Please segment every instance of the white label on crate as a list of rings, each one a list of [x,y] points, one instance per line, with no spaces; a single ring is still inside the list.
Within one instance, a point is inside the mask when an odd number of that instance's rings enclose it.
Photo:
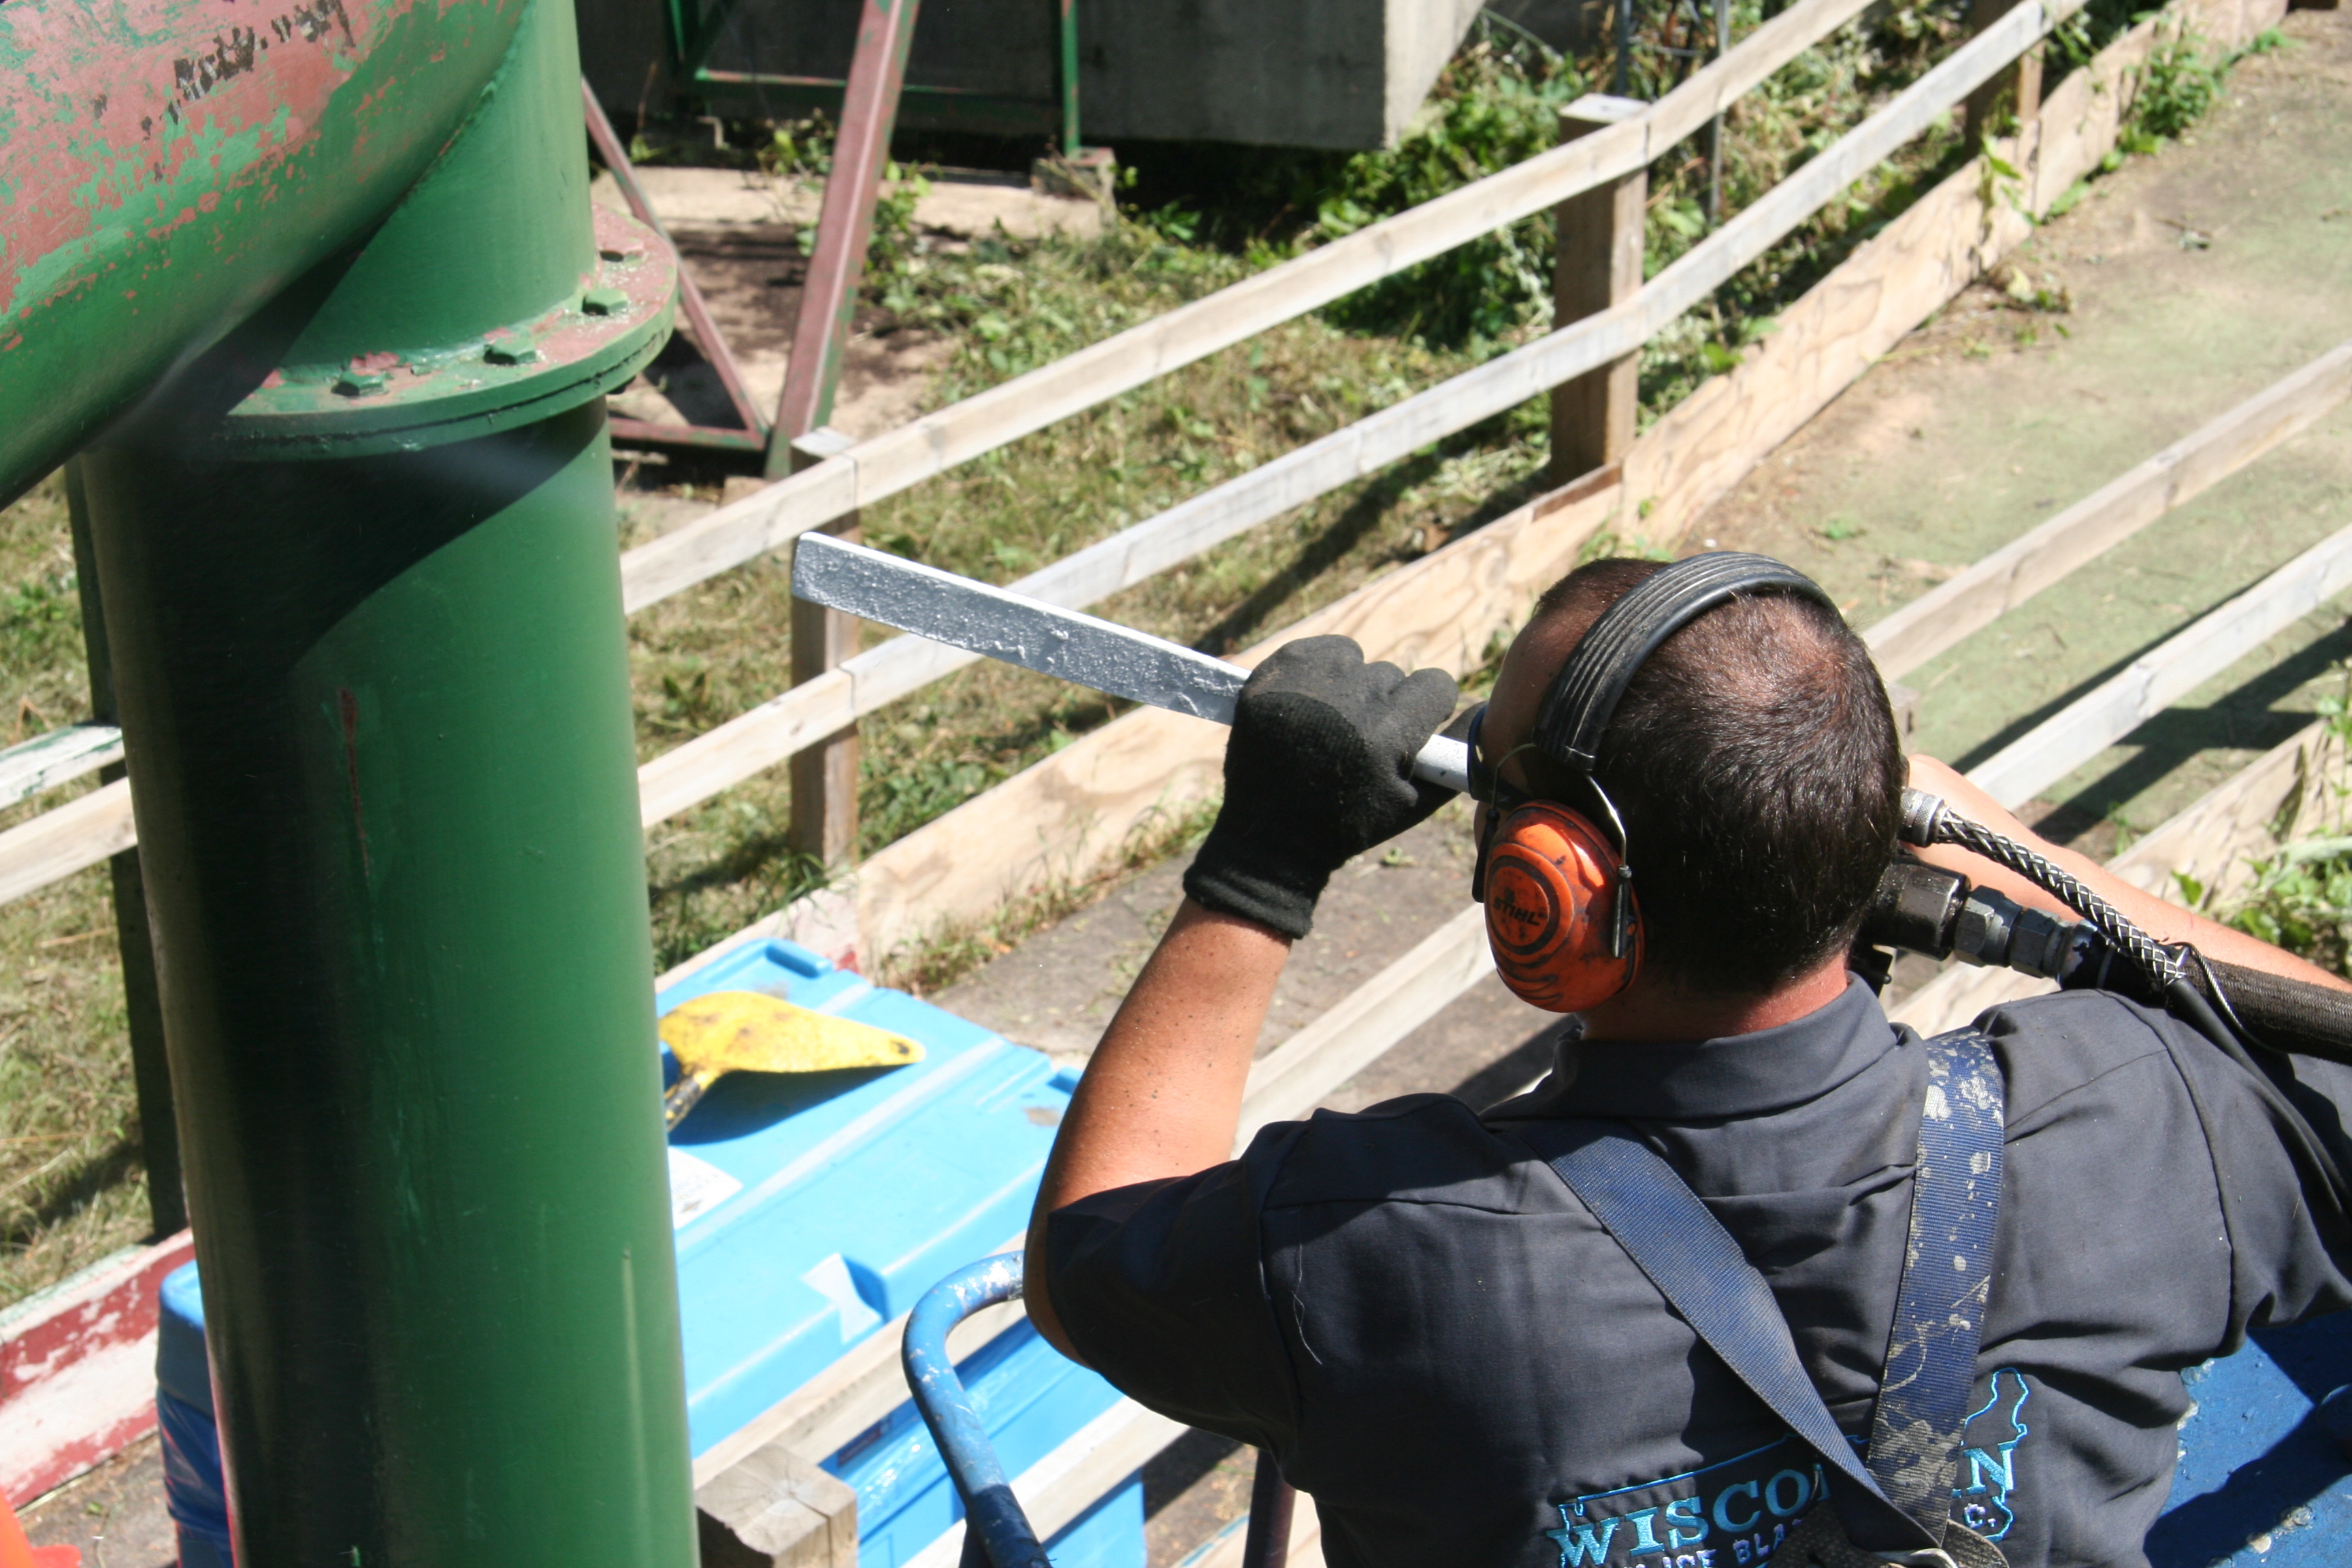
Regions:
[[[740,1191],[744,1184],[720,1169],[677,1147],[670,1147],[667,1152],[673,1227],[677,1230]]]
[[[842,1343],[847,1344],[883,1321],[882,1315],[859,1294],[845,1257],[838,1252],[824,1258],[800,1278],[839,1312]]]

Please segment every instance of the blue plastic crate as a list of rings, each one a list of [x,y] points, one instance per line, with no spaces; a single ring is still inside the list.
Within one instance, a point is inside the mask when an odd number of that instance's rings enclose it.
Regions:
[[[2284,1330],[2262,1331],[2238,1354],[2192,1370],[2185,1378],[2197,1407],[2179,1431],[2180,1456],[2167,1509],[2150,1533],[2147,1548],[2153,1568],[2338,1568],[2352,1561],[2352,1464],[2316,1409],[2329,1393],[2352,1383],[2352,1314],[2337,1314]]]
[[[900,1312],[949,1270],[992,1252],[1021,1232],[1075,1080],[1041,1054],[898,992],[879,989],[789,942],[748,943],[658,994],[660,1012],[719,989],[762,992],[907,1036],[925,1047],[925,1060],[902,1067],[785,1077],[738,1074],[720,1079],[670,1138],[692,1449],[699,1454],[791,1394]],[[665,1049],[665,1079],[677,1073]]]
[[[760,991],[904,1035],[925,1047],[925,1060],[903,1067],[786,1079],[739,1074],[720,1079],[670,1138],[692,1447],[699,1454],[791,1393],[905,1310],[943,1275],[995,1249],[1022,1231],[1076,1079],[1038,1053],[898,992],[881,990],[791,942],[769,940],[732,952],[657,995],[660,1013],[712,990]],[[1055,1353],[1024,1321],[972,1354],[962,1366],[1008,1473],[1016,1476],[1118,1401],[1109,1384]],[[825,1462],[859,1492],[861,1568],[895,1568],[937,1540],[961,1514],[942,1462],[909,1402]],[[1057,1568],[1143,1568],[1141,1484],[1131,1478],[1064,1530],[1050,1545]],[[677,1073],[665,1050],[665,1081]]]

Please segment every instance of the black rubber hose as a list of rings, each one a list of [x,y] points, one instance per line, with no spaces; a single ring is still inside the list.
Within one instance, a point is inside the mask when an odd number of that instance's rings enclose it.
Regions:
[[[2352,994],[2193,953],[2179,983],[2229,1020],[2253,1044],[2352,1066]],[[2148,993],[2135,968],[2119,964],[2137,984],[2113,986],[2159,1005],[2164,999]]]

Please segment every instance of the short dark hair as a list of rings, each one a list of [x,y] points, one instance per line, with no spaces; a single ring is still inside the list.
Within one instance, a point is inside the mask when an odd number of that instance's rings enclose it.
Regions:
[[[1744,595],[1705,613],[1667,639],[1633,677],[1602,738],[1597,778],[1622,815],[1645,941],[1644,968],[1704,994],[1752,994],[1795,978],[1850,944],[1895,847],[1906,769],[1886,691],[1864,644],[1833,609],[1790,594]],[[1574,615],[1587,625],[1661,563],[1612,558],[1580,566],[1540,596],[1534,618]],[[1559,765],[1528,754],[1538,792],[1589,812],[1591,794]]]

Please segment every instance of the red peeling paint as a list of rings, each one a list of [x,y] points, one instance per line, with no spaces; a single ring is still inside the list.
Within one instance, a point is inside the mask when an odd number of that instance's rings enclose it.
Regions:
[[[23,1500],[37,1496],[99,1464],[153,1428],[152,1395],[115,1402],[78,1402],[63,1427],[51,1422],[10,1421],[11,1412],[31,1406],[54,1382],[73,1374],[94,1357],[136,1355],[153,1342],[158,1318],[157,1291],[163,1277],[193,1258],[192,1238],[185,1231],[118,1261],[102,1263],[66,1284],[45,1309],[0,1334],[0,1491]]]
[[[0,226],[0,318],[19,321],[26,384],[55,389],[9,410],[13,444],[1,453],[0,488],[21,478],[16,466],[46,466],[190,345],[208,340],[264,296],[352,237],[398,196],[471,110],[506,55],[524,7],[514,0],[7,0],[0,7],[0,52],[16,65],[0,81],[0,122],[13,127],[0,162],[8,220]],[[94,289],[95,280],[120,267],[146,291]],[[145,288],[171,267],[171,288]]]

